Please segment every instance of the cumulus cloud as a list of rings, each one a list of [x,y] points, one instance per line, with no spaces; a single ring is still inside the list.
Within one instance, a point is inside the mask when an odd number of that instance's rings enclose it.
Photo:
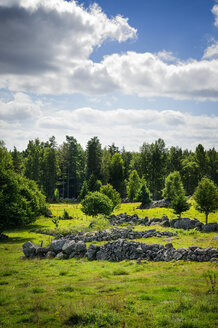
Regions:
[[[105,57],[104,64],[113,80],[122,90],[128,94],[135,94],[142,97],[162,96],[171,97],[175,99],[196,99],[203,100],[207,99],[214,100],[218,100],[218,60],[200,60],[202,61],[193,60],[186,62],[179,62],[175,64],[169,64],[160,59],[158,55],[147,53],[126,52],[128,53],[120,55],[116,54]]]
[[[41,94],[67,94],[78,93],[93,96],[103,95],[118,90],[127,94],[137,95],[141,97],[170,97],[176,99],[218,100],[218,72],[217,43],[206,49],[202,60],[192,60],[181,62],[170,53],[163,50],[156,54],[129,52],[122,54],[114,54],[107,56],[99,63],[93,62],[90,57],[96,47],[100,47],[106,39],[122,42],[136,37],[137,31],[128,24],[128,19],[120,16],[108,18],[98,5],[94,4],[90,8],[86,9],[74,1],[54,0],[14,0],[10,1],[0,0],[0,88],[4,88],[19,92],[31,92]],[[218,6],[216,4],[212,10],[217,19]]]
[[[37,101],[38,102],[33,102],[31,98],[27,95],[23,93],[16,93],[11,101],[7,102],[4,101],[0,99],[0,120],[11,121],[21,121],[35,118],[35,119],[39,118],[39,117],[41,113],[41,102]]]
[[[215,43],[208,47],[204,52],[203,58],[205,59],[218,58],[218,42],[215,42]]]
[[[136,30],[128,25],[128,19],[120,16],[110,19],[102,12],[101,8],[95,4],[87,10],[80,6],[74,1],[69,2],[62,0],[19,0],[10,2],[4,0],[0,0],[0,70],[1,74],[8,73],[28,75],[52,72],[61,73],[67,69],[73,70],[78,66],[78,62],[88,59],[94,48],[100,46],[107,38],[121,42],[125,41],[136,36]]]
[[[212,9],[212,12],[215,16],[215,20],[214,25],[218,27],[218,5],[214,5]]]
[[[59,143],[63,142],[66,135],[72,135],[85,147],[88,140],[92,137],[97,135],[100,139],[103,146],[108,145],[114,142],[120,147],[125,146],[126,149],[137,151],[144,142],[152,142],[162,137],[166,142],[167,146],[178,145],[184,148],[193,149],[201,142],[207,149],[213,147],[217,144],[218,136],[218,117],[205,115],[193,115],[179,111],[167,110],[161,111],[150,109],[126,109],[120,108],[112,110],[101,110],[88,107],[84,107],[71,110],[47,111],[46,114],[41,113],[37,119],[32,119],[32,122],[28,130],[19,117],[10,121],[0,117],[1,137],[9,148],[13,148],[14,145],[19,148],[25,148],[28,140],[38,137],[42,140],[48,140],[52,135],[56,136]]]

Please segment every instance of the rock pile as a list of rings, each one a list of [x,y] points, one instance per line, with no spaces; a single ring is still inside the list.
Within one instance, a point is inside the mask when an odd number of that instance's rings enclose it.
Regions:
[[[191,229],[195,229],[199,231],[210,232],[217,232],[218,230],[218,223],[211,223],[204,225],[203,223],[196,219],[190,220],[192,219],[186,218],[178,219],[174,219],[168,220],[170,219],[166,216],[165,216],[161,218],[153,218],[149,220],[148,217],[143,218],[139,218],[137,214],[135,214],[132,216],[125,213],[123,214],[115,215],[111,215],[109,219],[112,225],[133,224],[131,225],[138,224],[148,226],[156,224],[159,224],[165,227],[170,227],[178,229],[183,229],[187,230]]]
[[[156,244],[148,245],[144,243],[140,243],[135,241],[127,241],[124,239],[120,239],[114,242],[109,242],[101,246],[91,244],[87,250],[85,242],[80,241],[76,242],[72,240],[61,239],[59,240],[52,241],[51,246],[47,247],[40,247],[29,241],[23,245],[23,252],[27,258],[32,258],[36,257],[43,258],[51,258],[68,259],[76,257],[86,257],[90,260],[106,260],[111,261],[134,260],[162,261],[181,260],[204,262],[205,261],[216,261],[218,257],[218,252],[215,248],[209,247],[204,249],[196,246],[191,246],[188,248],[183,248],[175,249],[171,243],[167,243],[166,245]]]
[[[142,231],[135,231],[130,228],[124,229],[119,228],[115,227],[115,228],[90,232],[84,233],[80,232],[79,234],[74,234],[68,235],[64,237],[66,239],[73,240],[76,242],[81,241],[85,242],[102,241],[110,241],[120,239],[120,238],[125,239],[136,239],[154,237],[170,237],[177,236],[177,233],[175,233],[167,231],[162,232],[158,231],[155,230],[157,229],[153,229]]]
[[[163,208],[163,207],[167,208],[170,207],[170,201],[165,199],[161,199],[161,200],[150,202],[152,203],[145,204],[141,204],[136,208],[141,209],[157,208]]]
[[[74,240],[58,239],[60,240],[56,240],[52,241],[50,246],[46,247],[41,247],[29,241],[24,244],[23,245],[23,251],[24,255],[28,258],[36,258],[34,257],[43,258],[47,258],[47,259],[56,257],[60,259],[66,259],[76,257],[83,257],[85,256],[87,251],[86,245],[83,241],[78,241],[77,244]]]

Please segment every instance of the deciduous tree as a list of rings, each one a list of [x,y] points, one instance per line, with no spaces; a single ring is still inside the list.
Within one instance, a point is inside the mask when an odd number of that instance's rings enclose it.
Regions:
[[[209,213],[214,212],[218,209],[218,189],[215,185],[214,182],[209,179],[205,177],[199,182],[194,194],[194,199],[196,202],[196,209],[200,211],[201,212],[205,213],[206,219],[206,225],[208,222],[208,217]]]

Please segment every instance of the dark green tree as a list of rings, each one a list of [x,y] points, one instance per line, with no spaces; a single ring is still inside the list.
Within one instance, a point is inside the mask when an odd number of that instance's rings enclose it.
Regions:
[[[142,178],[138,192],[136,196],[136,201],[141,202],[142,204],[142,206],[149,204],[152,201],[150,192],[147,186],[146,181],[144,178]]]
[[[23,155],[18,151],[17,150],[15,146],[13,150],[11,153],[12,159],[13,161],[13,165],[15,173],[22,174],[24,167],[24,162]]]
[[[182,169],[181,176],[183,184],[187,194],[190,195],[192,195],[198,183],[199,179],[199,167],[192,155],[189,155],[189,156],[183,159],[182,162]]]
[[[195,153],[195,160],[198,166],[199,172],[199,179],[201,179],[203,177],[208,175],[208,168],[209,170],[208,163],[208,159],[206,155],[206,152],[204,148],[200,143],[196,148]]]
[[[107,184],[109,182],[110,178],[110,171],[111,157],[111,153],[105,148],[104,148],[102,153],[101,166],[101,175],[103,184]]]
[[[187,198],[186,198],[184,193],[182,192],[179,193],[174,195],[174,197],[172,201],[171,202],[171,207],[173,210],[175,214],[177,214],[180,219],[181,217],[181,213],[188,210],[190,208],[190,204],[187,202]]]
[[[83,182],[83,183],[79,196],[79,200],[82,201],[88,193],[89,192],[88,187],[86,180]]]
[[[82,183],[84,180],[84,170],[85,154],[81,146],[74,137],[70,136],[66,136],[66,141],[59,147],[58,152],[59,164],[61,171],[60,180],[59,185],[60,183],[60,189],[62,198],[67,198],[69,199],[74,197],[77,198],[79,194],[81,187]]]
[[[214,182],[209,179],[205,177],[203,178],[202,178],[197,187],[194,194],[194,199],[196,202],[196,209],[200,211],[201,212],[205,213],[206,219],[206,225],[208,222],[208,217],[209,213],[214,212],[218,209],[218,189],[215,185]]]
[[[58,163],[57,150],[54,148],[49,146],[49,147],[44,148],[43,152],[42,161],[41,166],[42,164],[41,172],[43,189],[46,195],[49,200],[53,200],[54,192],[56,188],[59,172],[59,167]]]
[[[29,141],[27,148],[25,152],[25,164],[24,175],[28,178],[37,182],[38,186],[42,187],[42,167],[43,149],[43,145],[38,138],[37,139]]]
[[[177,171],[170,173],[165,180],[165,187],[163,190],[163,196],[164,198],[172,201],[178,194],[184,193],[184,188],[181,179],[180,173]]]
[[[47,211],[47,206],[45,202],[45,196],[39,191],[37,186],[35,182],[24,177],[14,172],[13,164],[11,155],[7,151],[5,147],[0,147],[0,233],[7,229],[16,227],[34,222],[39,216]]]
[[[148,184],[150,190],[153,196],[153,199],[157,199],[161,197],[161,192],[164,186],[164,182],[167,170],[167,151],[164,140],[159,138],[159,139],[150,145],[145,142],[141,148],[141,159],[143,176],[144,176]]]
[[[86,165],[87,175],[88,179],[93,174],[96,180],[101,179],[101,170],[102,154],[102,150],[100,142],[98,138],[97,137],[93,137],[88,141],[86,151],[86,156],[87,160]]]
[[[108,150],[111,155],[111,157],[116,153],[120,153],[119,150],[119,149],[116,145],[115,147],[115,143],[111,143],[113,144],[108,146]]]
[[[136,170],[133,170],[130,175],[129,178],[129,180],[127,186],[127,195],[130,200],[135,200],[135,199],[140,187],[140,178]]]
[[[110,182],[113,187],[122,195],[120,196],[124,196],[125,192],[124,177],[124,163],[122,158],[120,154],[119,153],[115,153],[112,158],[110,168]]]
[[[208,167],[208,174],[211,180],[213,180],[216,185],[218,185],[218,152],[214,149],[216,148],[212,148],[207,151]]]
[[[181,172],[182,168],[182,162],[183,156],[182,149],[178,147],[173,147],[175,146],[171,147],[168,153],[167,158],[167,169],[168,173],[176,171]]]
[[[88,189],[90,192],[99,191],[100,191],[101,185],[102,185],[101,181],[96,179],[94,175],[95,174],[91,174],[88,181]]]
[[[131,162],[133,155],[133,153],[129,151],[126,151],[124,147],[123,146],[121,153],[122,158],[124,163],[124,179],[128,180],[129,174],[131,170]],[[135,169],[134,167],[133,169]]]

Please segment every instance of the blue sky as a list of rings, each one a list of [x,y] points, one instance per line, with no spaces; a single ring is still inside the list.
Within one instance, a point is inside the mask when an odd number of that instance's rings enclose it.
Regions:
[[[90,138],[97,135],[105,147],[113,142],[120,147],[125,146],[126,149],[138,151],[143,142],[152,142],[160,137],[164,139],[168,147],[176,145],[193,150],[201,142],[207,149],[218,146],[218,2],[214,0],[148,0],[90,1],[38,0],[0,0],[0,139],[4,140],[7,147],[11,149],[15,146],[20,150],[26,147],[28,140],[38,137],[42,140],[47,140],[50,136],[55,135],[59,144],[63,142],[66,135],[73,135],[84,147]]]

